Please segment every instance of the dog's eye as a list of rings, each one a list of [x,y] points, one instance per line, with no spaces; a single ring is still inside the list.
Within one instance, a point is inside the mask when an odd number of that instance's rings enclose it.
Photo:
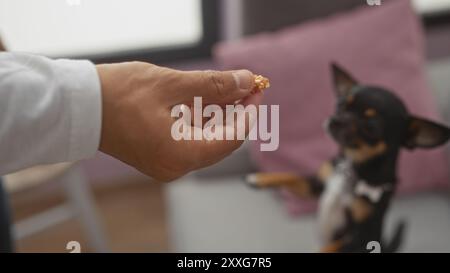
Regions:
[[[376,110],[372,108],[367,108],[369,109],[366,109],[364,113],[365,117],[370,118],[375,117],[377,114]]]

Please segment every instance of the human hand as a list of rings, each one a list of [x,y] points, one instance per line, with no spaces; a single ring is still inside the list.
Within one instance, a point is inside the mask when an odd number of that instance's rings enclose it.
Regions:
[[[102,128],[100,146],[100,150],[136,168],[140,171],[160,181],[169,181],[184,175],[193,170],[211,165],[221,160],[230,154],[242,144],[243,140],[189,140],[175,141],[171,135],[171,127],[175,121],[171,116],[172,107],[182,104],[192,105],[194,97],[202,97],[203,104],[216,104],[220,105],[233,104],[240,99],[244,106],[251,104],[259,105],[262,94],[250,95],[254,85],[253,74],[246,70],[230,72],[204,71],[183,72],[146,63],[136,62],[126,63],[98,65],[97,70],[101,81],[102,97]],[[232,126],[245,126],[247,136],[249,132],[250,123],[248,115],[244,123],[237,123]]]

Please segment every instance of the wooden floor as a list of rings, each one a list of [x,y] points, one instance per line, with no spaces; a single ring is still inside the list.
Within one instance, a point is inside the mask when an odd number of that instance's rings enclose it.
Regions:
[[[146,181],[136,181],[95,191],[95,197],[106,231],[110,246],[111,252],[165,252],[169,250],[162,192],[162,186],[158,183]],[[82,247],[81,252],[91,252],[89,245],[83,235],[83,230],[76,219],[67,221],[35,235],[16,242],[16,252],[68,252],[65,245],[70,241],[79,241]],[[15,219],[21,219],[37,211],[44,209],[61,201],[61,197],[44,198],[47,200],[30,201],[22,196],[12,196],[12,206]]]

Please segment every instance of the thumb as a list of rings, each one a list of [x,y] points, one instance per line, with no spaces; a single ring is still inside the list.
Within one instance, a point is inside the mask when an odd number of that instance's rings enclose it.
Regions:
[[[182,103],[192,103],[194,97],[202,97],[204,104],[218,103],[233,103],[236,101],[248,96],[254,87],[254,80],[253,73],[247,70],[238,70],[236,71],[227,71],[223,72],[217,71],[197,71],[185,72],[184,80],[186,84],[185,84],[183,92],[183,99]]]

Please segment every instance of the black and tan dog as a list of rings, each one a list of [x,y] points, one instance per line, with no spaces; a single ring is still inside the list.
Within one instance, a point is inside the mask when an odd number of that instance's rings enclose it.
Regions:
[[[337,108],[335,114],[326,123],[327,130],[340,147],[340,151],[336,158],[323,164],[316,175],[311,177],[300,177],[295,174],[283,173],[260,173],[247,176],[247,182],[259,188],[272,187],[285,187],[298,196],[304,198],[320,198],[318,215],[322,252],[367,252],[366,247],[371,240],[381,243],[381,252],[395,252],[401,244],[404,227],[404,222],[398,225],[392,240],[386,244],[382,239],[383,220],[395,191],[397,180],[396,170],[399,153],[402,148],[412,149],[417,148],[432,148],[446,143],[450,136],[450,129],[434,122],[410,115],[402,101],[392,93],[382,88],[362,85],[337,65],[332,65],[332,69],[337,97]]]

